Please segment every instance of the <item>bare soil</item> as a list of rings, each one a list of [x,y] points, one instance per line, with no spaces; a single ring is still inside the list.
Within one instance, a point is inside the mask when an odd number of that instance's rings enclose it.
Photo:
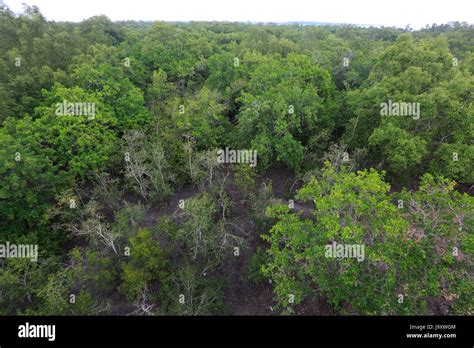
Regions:
[[[219,278],[222,282],[226,309],[226,314],[233,315],[277,315],[281,313],[275,309],[273,286],[268,280],[257,284],[248,279],[246,270],[252,256],[259,247],[266,249],[265,243],[259,235],[267,231],[259,231],[251,219],[248,202],[243,201],[238,187],[233,182],[231,173],[225,191],[234,204],[232,211],[232,221],[244,230],[245,247],[240,250],[239,256],[230,255],[219,268],[202,276],[210,276]],[[298,185],[293,175],[289,170],[281,168],[271,168],[264,176],[257,178],[257,186],[266,181],[271,181],[274,197],[286,200],[292,197]],[[199,188],[189,185],[183,188],[168,200],[168,205],[151,207],[147,212],[144,224],[151,229],[157,222],[160,217],[172,214],[177,208],[180,200],[192,197],[200,192]],[[329,315],[333,314],[329,305],[322,300],[311,301],[307,300],[295,307],[296,314],[305,315]],[[309,207],[295,203],[296,208],[309,216]],[[167,241],[159,241],[168,245]]]

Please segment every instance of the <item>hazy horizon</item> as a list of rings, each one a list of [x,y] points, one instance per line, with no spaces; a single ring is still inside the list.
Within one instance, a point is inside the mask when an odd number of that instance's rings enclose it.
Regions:
[[[474,6],[467,0],[454,0],[447,3],[439,0],[414,2],[410,0],[388,1],[361,0],[357,1],[341,0],[333,0],[329,2],[302,0],[285,1],[281,0],[241,0],[237,2],[208,0],[193,1],[189,0],[159,1],[135,0],[130,7],[130,2],[106,0],[61,1],[56,0],[2,0],[14,12],[21,12],[24,4],[38,7],[47,20],[77,22],[98,15],[105,15],[114,21],[165,21],[176,22],[203,21],[269,23],[308,22],[326,24],[349,24],[367,26],[380,26],[404,28],[408,25],[414,29],[419,29],[435,23],[439,25],[454,22],[474,23]]]

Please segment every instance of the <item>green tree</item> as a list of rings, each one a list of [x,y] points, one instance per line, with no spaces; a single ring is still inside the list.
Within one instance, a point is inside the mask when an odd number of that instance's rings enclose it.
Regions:
[[[472,290],[473,285],[466,272],[466,263],[471,258],[466,253],[472,249],[472,236],[465,232],[471,229],[472,217],[464,214],[474,202],[471,197],[454,193],[447,180],[435,182],[432,176],[426,175],[420,190],[412,195],[408,194],[402,201],[408,202],[408,209],[401,204],[395,205],[388,193],[390,187],[375,170],[366,170],[355,173],[335,172],[329,165],[319,179],[313,178],[298,192],[296,199],[314,202],[314,219],[303,219],[285,206],[277,206],[269,209],[269,215],[278,220],[269,232],[262,237],[271,244],[268,250],[271,259],[264,268],[264,273],[275,282],[275,290],[278,302],[287,308],[292,309],[290,300],[293,295],[295,303],[299,303],[304,297],[317,294],[326,296],[335,309],[344,313],[369,314],[398,314],[429,313],[428,300],[433,297],[440,301],[443,296],[453,302],[453,312],[471,312],[472,302],[467,292]],[[334,242],[343,246],[352,245],[364,246],[364,254],[336,255],[329,251]],[[452,223],[454,217],[464,225],[461,229]],[[462,256],[454,251],[463,249]]]
[[[157,241],[153,240],[152,234],[147,228],[142,228],[135,236],[130,238],[130,258],[123,266],[123,281],[120,287],[120,292],[124,294],[127,298],[132,300],[140,297],[147,287],[153,284],[158,286],[165,281],[169,275],[169,257]]]
[[[221,287],[217,281],[210,277],[203,276],[194,265],[187,264],[176,269],[176,273],[171,277],[169,286],[166,290],[163,296],[165,304],[165,310],[160,309],[158,314],[177,315],[211,315],[222,314],[224,307],[222,299],[222,291]]]

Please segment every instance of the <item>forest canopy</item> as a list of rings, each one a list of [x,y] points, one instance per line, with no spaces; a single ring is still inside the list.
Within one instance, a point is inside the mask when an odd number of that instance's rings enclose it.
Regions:
[[[383,315],[406,314],[473,315],[474,196],[474,26],[465,23],[435,24],[419,30],[347,25],[251,24],[220,22],[114,22],[102,15],[76,23],[47,21],[37,7],[26,7],[19,15],[2,5],[0,15],[0,315],[93,315],[338,314]],[[37,246],[37,260],[20,256],[20,246]]]

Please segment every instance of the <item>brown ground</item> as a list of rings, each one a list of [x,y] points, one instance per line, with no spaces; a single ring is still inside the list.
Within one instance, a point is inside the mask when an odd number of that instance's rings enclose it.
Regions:
[[[245,231],[245,247],[241,251],[239,256],[232,255],[219,268],[207,276],[219,277],[223,281],[224,289],[224,300],[228,315],[276,315],[280,313],[272,308],[275,306],[273,289],[273,285],[267,281],[259,284],[255,284],[247,278],[246,271],[248,263],[258,247],[267,248],[260,236],[264,231],[258,231],[250,216],[250,210],[246,202],[242,202],[239,188],[229,180],[229,184],[226,188],[226,192],[236,206],[232,210],[232,220]],[[264,177],[257,178],[257,186],[266,180],[271,180],[274,196],[283,200],[292,197],[298,185],[290,171],[280,168],[271,168]],[[147,212],[145,223],[146,227],[153,227],[161,216],[172,214],[177,208],[179,200],[191,197],[200,192],[199,188],[188,185],[175,194],[165,206],[152,207]],[[305,301],[296,307],[296,314],[307,315],[325,315],[332,314],[331,307],[322,301],[316,302]],[[296,208],[302,210],[306,213],[307,207],[295,203]]]

